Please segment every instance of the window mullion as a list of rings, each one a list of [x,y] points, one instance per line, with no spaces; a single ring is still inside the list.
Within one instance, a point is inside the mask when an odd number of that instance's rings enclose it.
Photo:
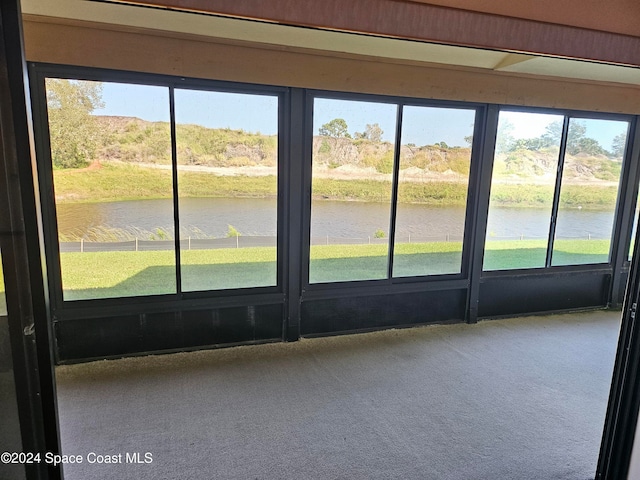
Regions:
[[[545,264],[547,268],[551,266],[555,236],[559,206],[564,162],[567,144],[568,130],[570,118],[568,115],[564,117],[558,161],[552,210],[550,224],[548,241]]]
[[[400,162],[401,142],[402,125],[403,104],[398,105],[396,125],[394,159],[392,179],[391,213],[389,232],[388,259],[388,277],[390,280],[393,276],[393,264],[395,244],[396,217],[397,213],[398,189]]]
[[[181,257],[180,234],[179,208],[178,185],[177,156],[177,144],[175,106],[175,90],[172,85],[169,89],[170,123],[171,145],[172,179],[172,195],[173,201],[174,223],[175,256],[176,278],[176,290],[178,294],[182,294],[181,273]]]

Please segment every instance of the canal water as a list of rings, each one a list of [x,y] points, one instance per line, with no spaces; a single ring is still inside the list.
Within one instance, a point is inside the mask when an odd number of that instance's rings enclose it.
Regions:
[[[173,234],[173,207],[170,199],[111,202],[59,204],[57,208],[59,232],[66,237],[87,237],[92,230],[121,230],[144,236],[164,231]],[[188,198],[180,200],[180,223],[183,236],[222,238],[227,236],[230,224],[243,236],[276,236],[276,200],[260,198]],[[365,239],[383,231],[388,236],[390,208],[387,203],[331,201],[314,201],[312,208],[312,237],[321,237]],[[429,206],[417,204],[400,204],[398,209],[396,233],[399,241],[408,236],[416,240],[441,239],[458,240],[463,236],[465,213],[464,207]],[[490,212],[488,228],[488,239],[525,238],[546,238],[549,227],[550,209],[501,207],[493,207]],[[610,238],[614,212],[582,209],[560,210],[556,238]]]

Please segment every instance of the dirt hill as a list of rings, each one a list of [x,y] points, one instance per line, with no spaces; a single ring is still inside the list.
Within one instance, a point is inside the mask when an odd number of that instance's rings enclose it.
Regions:
[[[176,129],[178,160],[180,165],[230,168],[275,167],[277,163],[277,137],[229,129],[211,129],[196,125],[179,124]],[[170,127],[168,122],[151,122],[132,117],[110,116],[96,116],[101,132],[97,160],[171,165]],[[312,146],[314,169],[329,172],[333,170],[370,172],[377,175],[390,175],[393,168],[394,145],[389,142],[375,142],[365,139],[337,138],[315,135]],[[402,145],[400,155],[400,170],[412,177],[423,175],[431,179],[444,175],[449,181],[468,176],[471,150],[465,147],[445,147],[438,145]],[[556,176],[558,153],[550,150],[520,150],[495,155],[494,170],[496,178],[517,183],[524,181],[545,181]],[[566,156],[563,175],[570,181],[590,181],[615,182],[619,178],[621,163],[604,156]]]

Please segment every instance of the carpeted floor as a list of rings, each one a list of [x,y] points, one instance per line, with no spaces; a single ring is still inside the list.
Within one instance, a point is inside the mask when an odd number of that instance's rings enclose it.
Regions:
[[[473,325],[434,326],[248,347],[88,363],[57,368],[63,453],[83,456],[83,464],[65,466],[65,480],[116,479],[439,479],[584,480],[594,477],[620,324],[620,312],[587,313],[488,321]],[[102,455],[122,455],[122,464],[88,464],[90,452]],[[127,463],[126,453],[151,453],[151,463]]]

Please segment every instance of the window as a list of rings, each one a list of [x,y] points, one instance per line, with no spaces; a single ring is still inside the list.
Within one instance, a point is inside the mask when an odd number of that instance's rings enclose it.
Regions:
[[[278,285],[277,248],[280,93],[229,92],[187,88],[188,82],[179,88],[125,83],[45,78],[51,160],[63,301],[79,300],[274,286]]]
[[[203,292],[239,295],[231,290],[260,288],[262,294],[281,293],[283,272],[299,274],[309,284],[374,281],[399,284],[447,276],[448,280],[467,278],[470,224],[467,220],[469,188],[480,187],[480,167],[471,168],[473,139],[484,106],[367,95],[305,93],[310,104],[280,88],[140,75],[125,77],[136,83],[66,79],[53,72],[45,81],[50,156],[42,180],[47,187],[50,171],[55,205],[42,204],[47,221],[47,252],[58,247],[59,256],[49,259],[55,301],[69,301],[174,294],[170,301],[204,297]],[[627,117],[600,114],[599,118],[511,108],[499,112],[483,263],[484,271],[608,263],[621,171],[629,128]],[[295,128],[281,136],[281,127],[304,119],[287,117],[281,106],[286,99],[302,117],[312,108],[307,152],[311,157],[311,184],[302,187],[302,209],[295,208],[291,186],[282,183],[305,171],[303,158],[288,158],[289,149],[281,140],[304,130]],[[299,214],[306,232],[286,222]],[[291,241],[301,248],[301,256],[285,250]],[[278,237],[281,232],[289,233],[285,243]]]
[[[269,96],[177,89],[175,95],[177,155],[179,179],[178,183],[181,241],[181,274],[183,291],[192,291],[277,285],[277,242],[278,96]]]
[[[384,279],[461,273],[463,244],[473,136],[476,111],[472,109],[394,104],[339,99],[315,98],[313,105],[312,187],[309,283],[318,283]],[[397,117],[403,120],[398,132]],[[392,269],[388,260],[393,257]]]
[[[625,122],[606,120],[570,118],[569,123],[556,230],[553,250],[552,265],[570,265],[608,262],[622,162],[629,124]]]
[[[475,110],[465,110],[412,106],[404,106],[402,118],[402,136],[398,180],[398,197],[394,246],[393,276],[398,277],[460,273],[472,144],[475,115]]]
[[[388,240],[390,232],[390,220],[397,105],[357,101],[316,98],[314,102],[313,127],[311,231],[309,275],[309,283],[381,279],[388,278]]]
[[[70,300],[172,293],[176,292],[172,190],[171,143],[169,120],[169,91],[166,87],[48,78],[46,84],[48,115],[63,295],[64,300]]]
[[[603,263],[608,263],[615,211],[629,123],[624,121],[583,118],[523,112],[502,111],[499,119],[485,248],[484,270],[495,270]]]
[[[485,247],[484,270],[536,268],[545,266],[558,163],[563,121],[563,116],[523,112],[500,111],[498,124]]]

